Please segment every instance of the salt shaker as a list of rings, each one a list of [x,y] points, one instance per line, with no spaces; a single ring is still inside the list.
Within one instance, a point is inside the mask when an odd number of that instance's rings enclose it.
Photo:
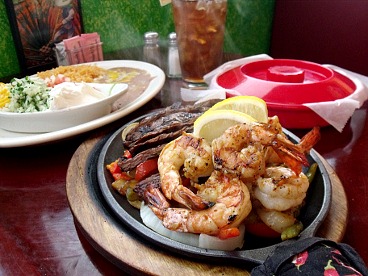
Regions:
[[[177,33],[173,32],[169,34],[168,39],[168,55],[167,70],[167,74],[169,78],[180,78],[181,76],[181,69],[179,60],[179,56],[177,43],[176,34]]]
[[[160,54],[160,50],[158,42],[159,42],[159,34],[156,32],[146,32],[144,35],[144,47],[143,51],[144,57],[144,61],[158,66],[161,67]]]

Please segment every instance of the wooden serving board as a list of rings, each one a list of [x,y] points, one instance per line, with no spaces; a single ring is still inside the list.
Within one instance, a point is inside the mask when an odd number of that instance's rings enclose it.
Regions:
[[[89,139],[81,144],[73,156],[68,167],[66,188],[69,204],[77,225],[88,240],[100,253],[125,271],[138,274],[170,275],[250,275],[250,271],[243,267],[202,261],[179,255],[161,249],[135,235],[112,215],[106,207],[101,203],[101,199],[94,189],[86,180],[87,160],[97,144],[104,142],[104,137],[100,135]],[[317,235],[337,242],[341,241],[345,232],[348,212],[346,195],[340,180],[329,164],[321,157],[330,177],[332,185],[332,201],[329,213],[322,225],[318,230]]]

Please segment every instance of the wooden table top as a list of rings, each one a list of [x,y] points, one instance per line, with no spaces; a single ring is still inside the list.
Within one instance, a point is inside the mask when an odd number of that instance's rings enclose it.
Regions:
[[[182,84],[180,80],[172,80],[168,79],[160,92],[148,104],[129,115],[99,129],[60,141],[41,145],[16,148],[0,148],[0,273],[4,275],[100,275],[98,274],[119,275],[133,270],[122,268],[122,264],[115,265],[113,260],[106,257],[86,234],[84,230],[74,218],[69,205],[66,190],[66,180],[68,169],[75,153],[88,150],[88,146],[97,134],[106,133],[118,128],[127,122],[156,108],[169,105],[180,99],[179,90]],[[349,212],[346,225],[340,225],[337,238],[354,247],[366,263],[368,262],[368,244],[364,236],[368,229],[368,220],[366,214],[368,207],[368,176],[366,169],[368,154],[368,124],[367,115],[368,105],[366,102],[361,109],[357,110],[341,133],[330,127],[321,128],[322,138],[315,147],[316,151],[329,163],[332,177],[337,177],[337,191],[346,203]],[[213,274],[225,274],[226,270],[204,263],[197,263],[196,266],[212,269]],[[160,265],[153,259],[148,258],[137,262],[147,262],[156,267]],[[306,130],[290,130],[300,138]],[[194,264],[183,260],[183,271],[190,271],[185,266]],[[337,212],[343,216],[347,208],[342,208]],[[321,235],[327,235],[331,229],[327,228]],[[164,258],[171,259],[170,255]],[[172,272],[179,271],[175,268]]]

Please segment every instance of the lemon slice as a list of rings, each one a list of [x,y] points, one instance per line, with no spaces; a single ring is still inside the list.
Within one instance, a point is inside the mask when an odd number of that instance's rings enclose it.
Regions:
[[[268,111],[266,103],[263,99],[253,96],[236,96],[224,100],[214,105],[210,110],[233,110],[245,113],[254,118],[256,121],[264,123],[268,122]]]
[[[202,137],[208,141],[208,142],[212,142],[213,139],[217,138],[223,134],[225,130],[234,125],[242,123],[253,122],[257,122],[254,118],[244,113],[238,111],[230,110],[212,110],[210,109],[201,115],[194,123],[194,127],[193,134],[197,136]]]

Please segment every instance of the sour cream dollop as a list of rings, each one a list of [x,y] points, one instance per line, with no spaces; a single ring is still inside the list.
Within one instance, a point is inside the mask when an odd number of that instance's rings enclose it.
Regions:
[[[84,105],[96,102],[108,96],[104,93],[86,83],[63,82],[63,83],[57,85],[50,91],[51,99],[50,106],[50,110],[59,110],[77,106]]]

